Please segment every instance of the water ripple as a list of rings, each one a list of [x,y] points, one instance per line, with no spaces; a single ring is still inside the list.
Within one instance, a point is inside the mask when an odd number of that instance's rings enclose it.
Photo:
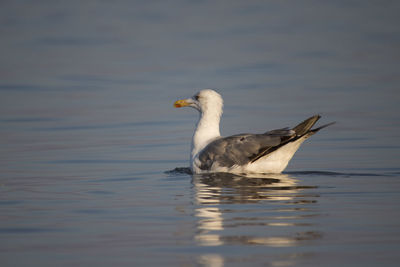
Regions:
[[[398,175],[400,172],[382,173],[367,173],[345,172],[321,171],[288,171],[281,174],[241,174],[219,173],[201,174],[203,175],[207,175],[211,178],[223,177],[232,177],[230,178],[238,177],[257,178],[258,175],[261,178],[270,177],[272,178],[280,175],[301,176],[337,176],[350,177],[365,176],[369,176],[373,177],[374,176],[378,177],[383,176],[389,176]],[[175,169],[166,171],[163,173],[170,175],[180,175],[185,174],[194,175],[189,167],[176,167]]]

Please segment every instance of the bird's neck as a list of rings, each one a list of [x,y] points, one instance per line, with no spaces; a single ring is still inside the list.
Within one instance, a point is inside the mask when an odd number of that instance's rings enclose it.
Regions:
[[[194,159],[197,154],[206,146],[212,141],[219,137],[220,137],[220,131],[219,129],[220,119],[222,112],[222,108],[219,110],[206,110],[201,113],[200,118],[197,124],[195,132],[193,136],[192,145],[192,149],[191,158]]]

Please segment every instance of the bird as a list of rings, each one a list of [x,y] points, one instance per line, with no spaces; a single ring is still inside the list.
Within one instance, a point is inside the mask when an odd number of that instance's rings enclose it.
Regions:
[[[174,102],[174,108],[189,107],[198,110],[200,114],[191,144],[190,167],[193,174],[212,173],[228,173],[245,174],[270,173],[279,174],[285,169],[295,153],[304,141],[322,129],[335,123],[333,122],[324,125],[317,128],[311,129],[314,125],[321,117],[320,115],[314,115],[292,128],[287,127],[273,130],[258,134],[243,133],[225,137],[220,136],[220,121],[223,110],[223,100],[220,94],[212,89],[203,89],[190,98],[178,100]]]

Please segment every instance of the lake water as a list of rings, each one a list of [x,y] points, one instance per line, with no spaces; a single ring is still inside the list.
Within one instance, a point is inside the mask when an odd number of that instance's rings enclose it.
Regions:
[[[400,107],[400,29],[399,4],[394,1],[295,1],[67,1],[2,1],[0,11],[0,184],[0,266],[354,266],[397,266],[400,259]],[[263,131],[294,125],[313,114],[322,114],[321,123],[338,122],[309,139],[299,150],[282,175],[258,175],[251,178],[226,174],[192,175],[188,173],[190,144],[197,115],[192,109],[173,109],[174,100],[189,97],[201,88],[215,88],[223,95],[225,104],[221,127],[222,135]]]

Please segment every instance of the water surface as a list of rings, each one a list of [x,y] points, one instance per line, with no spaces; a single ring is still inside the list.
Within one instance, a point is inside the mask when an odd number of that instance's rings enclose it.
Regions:
[[[400,239],[400,174],[399,119],[400,58],[399,5],[395,2],[355,1],[301,2],[243,1],[176,1],[175,5],[165,1],[96,1],[55,3],[46,1],[7,1],[1,4],[0,85],[0,266],[143,266],[241,266],[245,265],[294,266],[398,266]],[[226,174],[192,175],[188,172],[191,135],[198,115],[191,109],[173,109],[172,104],[177,99],[191,96],[200,88],[215,88],[224,96],[225,106],[221,129],[223,136],[245,132],[259,132],[294,125],[316,112],[322,115],[321,123],[338,122],[311,138],[301,147],[283,174],[248,177]]]

